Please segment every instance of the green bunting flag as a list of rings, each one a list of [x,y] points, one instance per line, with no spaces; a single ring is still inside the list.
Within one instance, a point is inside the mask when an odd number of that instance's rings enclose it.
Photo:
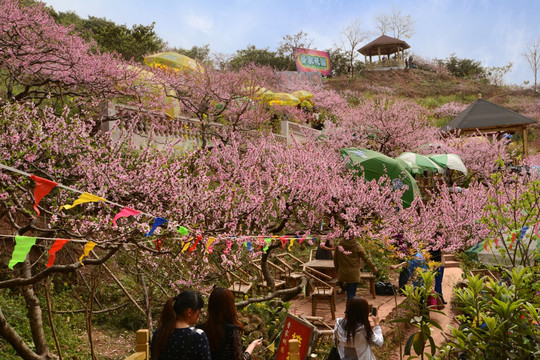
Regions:
[[[188,234],[188,229],[182,226],[180,226],[177,230],[178,233],[185,236],[186,235]]]
[[[36,242],[37,237],[17,236],[15,238],[16,244],[12,255],[12,259],[10,261],[8,267],[13,270],[13,268],[17,263],[24,262],[31,248]]]

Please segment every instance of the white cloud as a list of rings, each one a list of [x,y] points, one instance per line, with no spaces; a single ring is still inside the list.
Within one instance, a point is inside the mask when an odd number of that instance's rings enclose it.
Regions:
[[[204,34],[211,35],[213,26],[213,22],[212,18],[207,17],[203,16],[193,15],[188,15],[186,19],[187,25],[191,28],[198,30],[204,33]]]

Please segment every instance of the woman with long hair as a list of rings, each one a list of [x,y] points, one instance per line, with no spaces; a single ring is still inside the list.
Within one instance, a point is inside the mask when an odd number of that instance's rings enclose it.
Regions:
[[[198,359],[203,360],[211,360],[208,340],[204,331],[193,327],[198,321],[201,309],[204,305],[203,297],[198,293],[190,290],[185,290],[176,296],[168,299],[161,313],[158,323],[158,327],[153,335],[151,345],[151,358],[154,360]]]
[[[384,340],[377,315],[373,318],[375,326],[372,328],[369,318],[369,306],[367,300],[361,297],[355,296],[347,302],[345,313],[345,318],[338,318],[335,325],[334,332],[334,336],[337,343],[337,349],[342,360],[374,360],[375,358],[371,348],[371,344],[381,347]]]
[[[204,329],[209,341],[212,360],[250,360],[253,350],[258,346],[262,344],[262,339],[258,339],[254,341],[244,350],[243,348],[241,335],[243,331],[243,325],[239,322],[234,300],[234,295],[230,290],[220,287],[215,287],[210,295],[208,302],[208,318],[204,325]]]

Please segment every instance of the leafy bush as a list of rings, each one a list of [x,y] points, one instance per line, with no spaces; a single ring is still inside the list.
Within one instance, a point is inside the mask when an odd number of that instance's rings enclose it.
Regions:
[[[441,349],[439,358],[452,359],[531,359],[535,356],[540,355],[540,321],[538,289],[534,289],[534,284],[538,282],[539,268],[527,267],[517,267],[510,270],[505,270],[502,280],[496,281],[488,277],[468,276],[466,288],[455,290],[458,309],[463,312],[456,318],[461,324],[458,329],[452,328],[453,339]]]
[[[448,70],[450,74],[456,77],[468,79],[484,79],[486,76],[485,69],[481,66],[481,62],[470,59],[461,59],[452,54],[448,59],[440,61]]]
[[[418,330],[412,333],[405,344],[404,355],[411,355],[411,349],[414,349],[415,353],[423,359],[426,347],[430,348],[431,357],[434,355],[437,349],[431,334],[431,325],[443,330],[440,324],[430,317],[430,312],[442,313],[441,311],[429,307],[428,298],[433,295],[432,290],[435,274],[434,272],[428,270],[426,271],[417,271],[422,280],[420,286],[416,286],[406,285],[403,293],[407,296],[407,300],[399,306],[409,311],[409,316],[390,321],[390,323],[409,323],[416,327]],[[430,343],[426,346],[426,342]]]

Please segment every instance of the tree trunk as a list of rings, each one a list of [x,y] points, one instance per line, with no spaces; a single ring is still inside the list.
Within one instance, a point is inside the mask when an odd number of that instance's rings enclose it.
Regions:
[[[45,358],[38,355],[31,349],[28,346],[25,342],[19,335],[7,322],[4,316],[1,307],[0,309],[0,336],[6,340],[13,348],[22,359],[29,360],[42,360]]]
[[[274,292],[275,290],[275,281],[272,275],[269,270],[267,262],[268,261],[268,257],[271,251],[277,248],[282,245],[280,244],[273,244],[268,247],[267,251],[262,253],[261,260],[261,269],[264,279],[266,282],[268,287],[270,287],[271,291]]]
[[[39,300],[34,291],[33,285],[29,285],[21,287],[22,293],[26,303],[30,328],[31,328],[32,338],[36,349],[36,353],[45,358],[52,358],[49,351],[44,332],[42,310],[40,306]],[[29,260],[27,257],[23,264],[22,277],[27,278],[31,278],[31,265]]]

